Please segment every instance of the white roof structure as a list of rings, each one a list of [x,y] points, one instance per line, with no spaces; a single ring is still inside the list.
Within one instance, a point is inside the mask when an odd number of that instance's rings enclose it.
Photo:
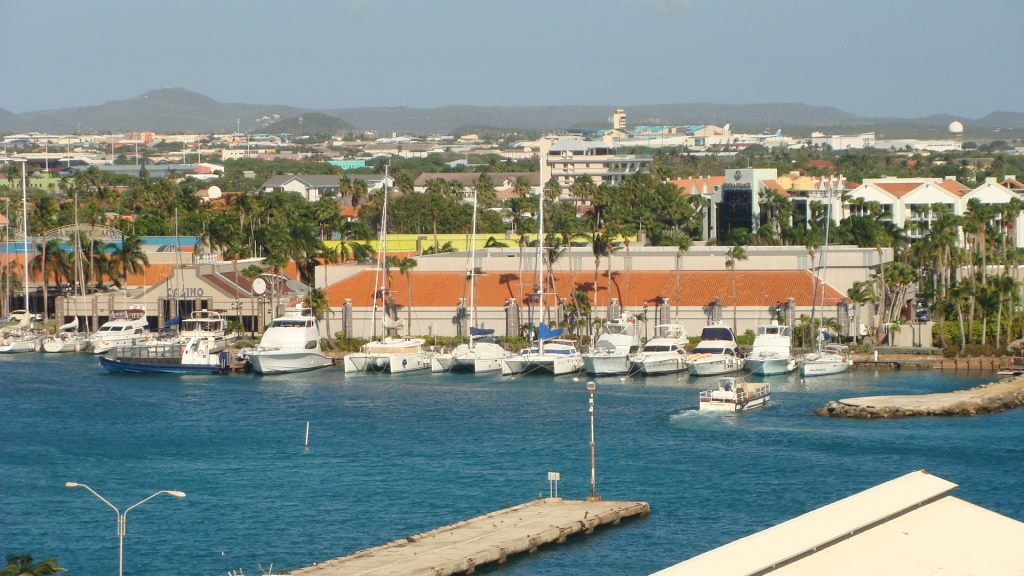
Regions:
[[[949,495],[955,484],[923,471],[917,471],[895,479],[657,572],[654,576],[746,576],[768,574],[783,576],[841,575],[888,576],[1001,575],[1024,574],[1024,524]]]

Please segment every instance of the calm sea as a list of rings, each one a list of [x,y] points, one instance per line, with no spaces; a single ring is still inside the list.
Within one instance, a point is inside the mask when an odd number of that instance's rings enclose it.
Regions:
[[[86,483],[122,509],[160,489],[183,490],[185,501],[161,495],[129,513],[125,553],[125,575],[223,574],[234,568],[258,576],[257,563],[285,571],[534,498],[548,490],[547,471],[561,471],[561,496],[579,498],[589,492],[589,430],[585,381],[570,378],[430,375],[344,377],[340,368],[282,377],[225,376],[145,377],[106,374],[91,356],[34,354],[0,357],[0,552],[56,556],[72,575],[114,574],[118,565],[115,513],[84,490],[64,488],[65,481]],[[956,496],[1024,521],[1024,409],[990,416],[872,421],[823,419],[810,412],[827,400],[854,395],[930,392],[970,387],[993,377],[933,372],[859,372],[801,382],[798,377],[773,378],[773,404],[764,409],[729,416],[697,413],[698,391],[712,383],[681,377],[598,379],[597,408],[598,492],[605,498],[650,502],[651,516],[523,556],[496,570],[506,575],[624,574],[644,575],[894,477],[922,468],[959,484]],[[306,421],[310,422],[309,448],[303,448]]]

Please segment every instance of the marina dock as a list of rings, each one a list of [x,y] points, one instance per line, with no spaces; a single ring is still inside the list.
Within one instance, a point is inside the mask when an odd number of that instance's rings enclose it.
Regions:
[[[815,410],[815,414],[822,416],[864,418],[882,418],[918,416],[965,415],[993,413],[1012,409],[1024,404],[1024,377],[1018,377],[955,392],[914,395],[874,396],[850,398],[830,402]]]
[[[619,524],[622,519],[649,515],[649,505],[645,502],[587,501],[546,498],[507,508],[344,556],[292,571],[292,575],[315,576],[384,576],[473,574],[477,566],[492,563],[503,564],[509,556],[525,552],[532,553],[540,546],[551,543],[564,543],[567,537],[582,533],[589,534],[601,526]]]

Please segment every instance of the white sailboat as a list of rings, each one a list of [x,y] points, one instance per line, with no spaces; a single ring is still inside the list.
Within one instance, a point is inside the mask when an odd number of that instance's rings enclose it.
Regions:
[[[383,191],[381,239],[375,283],[380,282],[382,337],[379,341],[374,333],[374,340],[362,346],[360,351],[345,356],[343,364],[346,373],[367,372],[379,372],[400,373],[431,368],[432,352],[427,352],[423,348],[426,343],[423,339],[398,336],[398,330],[404,326],[403,322],[392,317],[388,312],[387,298],[388,290],[386,285],[387,279],[384,269],[387,246],[387,210],[388,188],[386,184]],[[373,319],[374,331],[376,331],[376,318],[377,294],[375,289],[373,305],[374,306]]]
[[[470,288],[469,323],[470,341],[455,348],[451,353],[434,355],[431,360],[431,372],[444,372],[461,371],[477,373],[490,372],[501,370],[502,361],[510,355],[505,348],[491,337],[494,333],[494,329],[480,329],[475,326],[475,255],[477,208],[477,198],[474,192],[473,204],[472,235],[469,264]]]
[[[804,355],[801,361],[801,374],[805,377],[821,376],[842,373],[847,371],[854,362],[847,346],[841,345],[824,345],[824,333],[814,327],[814,313],[813,306],[817,301],[818,279],[815,275],[815,288],[813,296],[811,320],[811,328],[815,333],[815,338],[817,345],[816,351]],[[827,260],[831,219],[831,202],[833,190],[830,185],[829,190],[829,200],[826,213],[825,238],[820,258],[822,273],[822,309],[824,309],[827,268]]]
[[[556,339],[562,334],[563,329],[551,329],[541,320],[534,345],[502,360],[502,375],[541,373],[559,375],[580,372],[584,367],[584,361],[573,341]],[[544,199],[541,193],[539,200],[539,219],[538,245],[536,261],[540,271],[540,282],[536,294],[539,299],[540,309],[540,318],[544,318],[546,309],[545,292],[546,283],[544,261],[544,215]]]
[[[10,353],[33,352],[38,351],[41,344],[41,336],[31,329],[32,317],[29,304],[28,273],[29,250],[28,233],[26,164],[23,161],[22,170],[23,216],[23,247],[25,258],[23,269],[23,277],[22,288],[24,295],[24,311],[19,317],[19,322],[13,327],[7,327],[0,331],[0,353]],[[17,311],[10,313],[9,318],[12,319],[17,315]]]
[[[312,370],[332,365],[333,361],[320,351],[320,334],[317,317],[312,310],[298,304],[292,309],[286,310],[285,315],[274,319],[262,337],[259,345],[254,348],[241,351],[239,355],[245,358],[255,372],[262,374],[277,374]]]
[[[702,331],[701,340],[697,346],[687,358],[687,367],[690,373],[697,376],[721,375],[739,371],[744,368],[744,361],[740,353],[732,329],[719,321],[705,327]]]
[[[618,319],[607,322],[602,326],[601,333],[591,351],[583,355],[585,370],[591,375],[606,375],[625,374],[629,372],[633,365],[633,357],[640,349],[640,334],[637,328],[636,316],[631,313],[623,312]]]
[[[655,325],[654,330],[655,338],[647,342],[642,351],[634,357],[633,362],[638,371],[644,374],[658,374],[682,372],[687,370],[686,365],[687,355],[685,347],[688,343],[687,335],[683,327],[678,324]]]
[[[77,315],[71,322],[58,327],[55,334],[45,338],[42,343],[42,351],[50,353],[78,352],[82,351],[86,344],[87,340],[85,336],[78,332],[79,324]]]
[[[795,370],[797,363],[791,352],[791,335],[789,326],[781,326],[773,319],[770,324],[758,326],[752,350],[746,357],[746,363],[752,374],[761,375],[773,375],[786,374]]]

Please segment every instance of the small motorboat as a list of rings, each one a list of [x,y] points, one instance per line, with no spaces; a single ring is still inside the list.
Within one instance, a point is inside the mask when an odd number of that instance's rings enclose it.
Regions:
[[[737,378],[728,377],[719,379],[718,388],[700,392],[699,411],[741,411],[764,406],[770,399],[770,384],[764,383],[748,383]]]

